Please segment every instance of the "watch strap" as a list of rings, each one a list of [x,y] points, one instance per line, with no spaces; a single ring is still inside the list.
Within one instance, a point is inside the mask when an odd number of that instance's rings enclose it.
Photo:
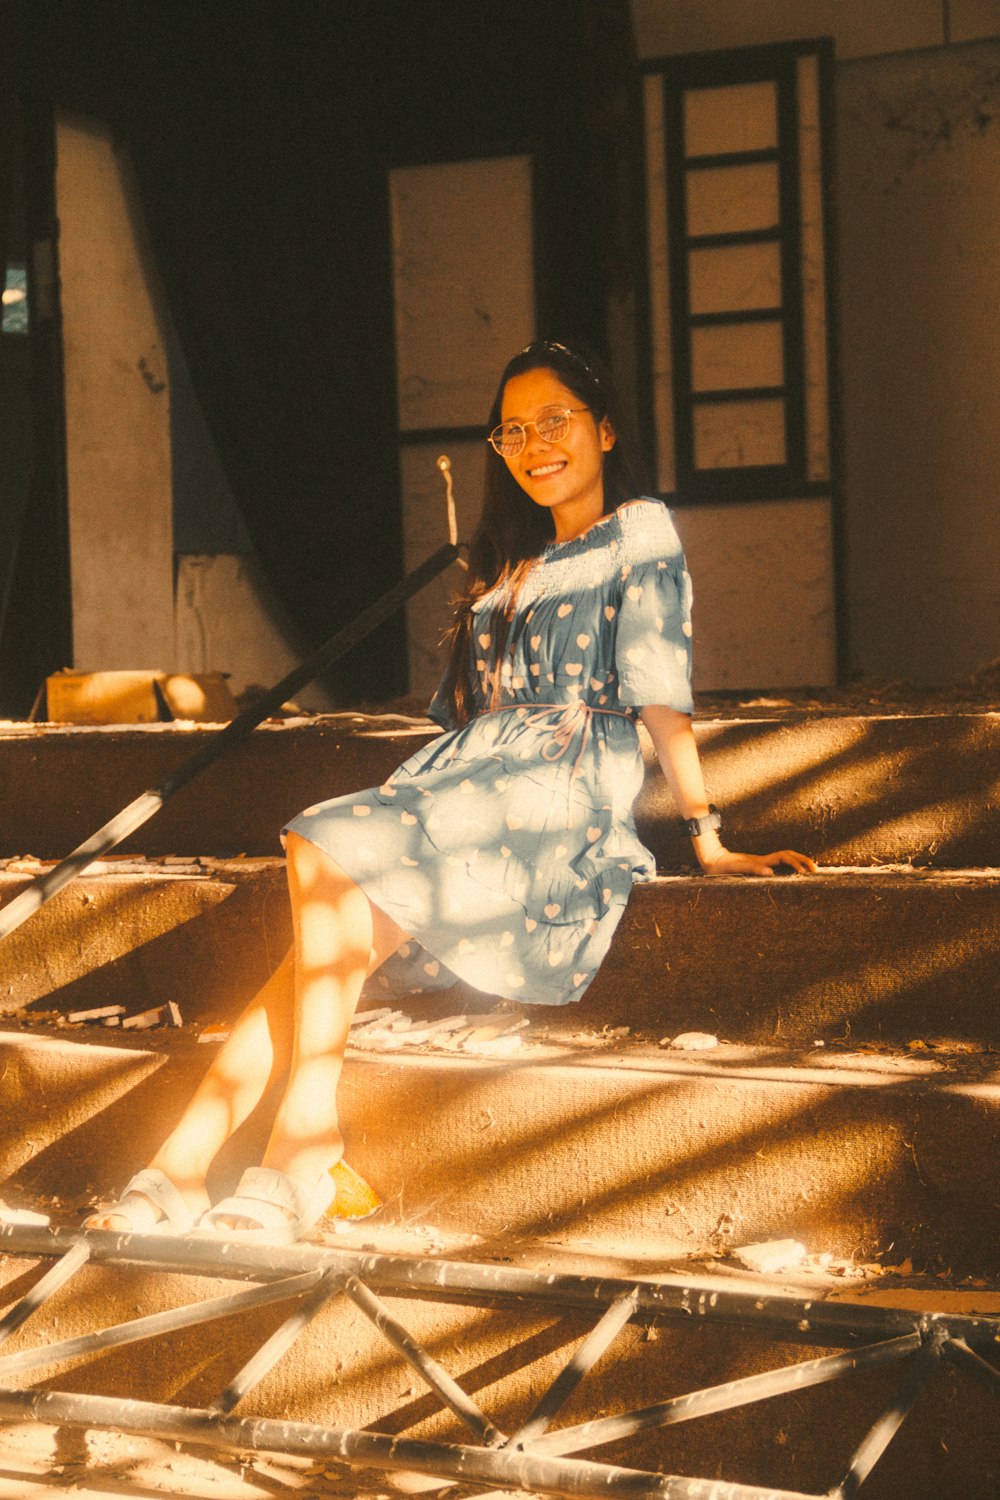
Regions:
[[[708,832],[720,830],[722,823],[721,816],[715,804],[709,804],[709,810],[707,815],[686,820],[684,826],[686,831],[692,838],[700,836]]]

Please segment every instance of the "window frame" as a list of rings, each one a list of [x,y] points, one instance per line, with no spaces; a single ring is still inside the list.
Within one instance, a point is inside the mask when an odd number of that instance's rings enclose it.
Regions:
[[[832,196],[833,42],[820,39],[646,60],[642,74],[660,77],[663,103],[669,341],[672,393],[675,490],[671,497],[683,504],[773,500],[831,495],[837,487],[839,445],[836,392]],[[804,56],[816,60],[820,133],[820,188],[823,216],[824,293],[826,309],[826,387],[830,429],[829,478],[810,479],[807,445],[806,326],[802,264],[803,248],[799,137],[798,62]],[[688,157],[685,144],[684,97],[687,91],[764,82],[776,85],[777,143],[776,147]],[[774,161],[778,172],[778,227],[693,236],[689,233],[686,182],[688,172]],[[689,255],[692,250],[750,243],[777,243],[780,257],[781,306],[732,312],[691,313]],[[694,423],[696,409],[714,404],[779,398],[784,402],[784,463],[698,469],[695,464]],[[757,322],[780,324],[784,379],[780,386],[694,391],[692,372],[692,330],[699,327],[748,325]],[[647,279],[647,315],[651,318],[652,289]]]

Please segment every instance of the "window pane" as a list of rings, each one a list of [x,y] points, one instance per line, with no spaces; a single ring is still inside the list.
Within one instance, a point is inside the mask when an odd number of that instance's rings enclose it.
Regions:
[[[693,236],[776,228],[780,224],[777,163],[768,162],[732,167],[689,170],[686,174],[687,232]]]
[[[693,411],[694,431],[695,470],[705,470],[784,465],[786,461],[785,432],[785,402],[779,399],[732,402],[696,406]]]
[[[781,307],[780,252],[777,242],[692,250],[689,254],[690,310],[693,314]]]
[[[775,322],[697,327],[691,330],[692,389],[697,392],[743,388],[782,386],[784,379],[782,324]]]
[[[775,148],[778,141],[776,84],[770,81],[756,83],[687,90],[684,96],[685,152],[687,156],[707,155]]]

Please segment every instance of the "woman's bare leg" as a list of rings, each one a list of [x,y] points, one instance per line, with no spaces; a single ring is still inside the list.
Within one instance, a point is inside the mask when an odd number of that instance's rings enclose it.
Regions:
[[[291,1060],[294,1007],[294,958],[291,950],[239,1017],[174,1128],[148,1164],[164,1173],[181,1193],[195,1217],[210,1205],[205,1179],[217,1152],[254,1110],[273,1076],[287,1072]],[[87,1219],[87,1227],[124,1231],[130,1227],[126,1217],[100,1212]]]
[[[320,849],[293,833],[287,840],[287,867],[292,910],[295,963],[295,1003],[291,1068],[261,1165],[286,1172],[301,1183],[312,1185],[343,1155],[336,1096],[349,1031],[365,977],[406,939],[407,934],[368,899],[362,890]]]
[[[341,868],[308,841],[289,834],[287,863],[295,942],[293,948],[235,1024],[173,1131],[150,1162],[174,1183],[195,1215],[209,1206],[205,1180],[216,1154],[254,1109],[273,1079],[287,1074],[286,1086],[262,1164],[282,1170],[304,1182],[313,1182],[343,1154],[335,1096],[349,1029],[365,977],[405,940],[406,934],[370,901]],[[87,1220],[87,1227],[128,1230],[127,1218],[100,1212]]]

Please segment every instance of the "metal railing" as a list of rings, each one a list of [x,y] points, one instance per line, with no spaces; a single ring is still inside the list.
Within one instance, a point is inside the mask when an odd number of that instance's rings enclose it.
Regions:
[[[384,1471],[411,1470],[474,1486],[519,1488],[547,1495],[657,1497],[661,1500],[820,1500],[819,1496],[773,1487],[659,1473],[576,1456],[660,1428],[828,1383],[877,1366],[898,1366],[899,1382],[840,1475],[823,1494],[827,1500],[847,1500],[856,1495],[944,1360],[1000,1397],[1000,1319],[827,1302],[785,1295],[757,1295],[700,1282],[638,1280],[536,1272],[506,1265],[464,1263],[307,1246],[272,1248],[209,1240],[9,1226],[0,1228],[0,1253],[56,1258],[55,1263],[0,1320],[2,1344],[88,1263],[253,1282],[254,1286],[56,1342],[0,1355],[0,1417],[204,1444],[228,1452],[266,1451]],[[462,1445],[401,1437],[395,1434],[232,1413],[323,1309],[338,1297],[348,1299],[389,1342],[471,1435]],[[508,1436],[398,1320],[379,1293],[484,1306],[600,1311],[597,1321],[519,1428]],[[836,1347],[840,1351],[671,1398],[637,1409],[554,1429],[550,1424],[628,1322],[727,1324],[767,1332],[782,1342]],[[293,1304],[287,1317],[207,1406],[196,1408],[54,1390],[20,1389],[10,1384],[29,1372],[282,1302]]]

